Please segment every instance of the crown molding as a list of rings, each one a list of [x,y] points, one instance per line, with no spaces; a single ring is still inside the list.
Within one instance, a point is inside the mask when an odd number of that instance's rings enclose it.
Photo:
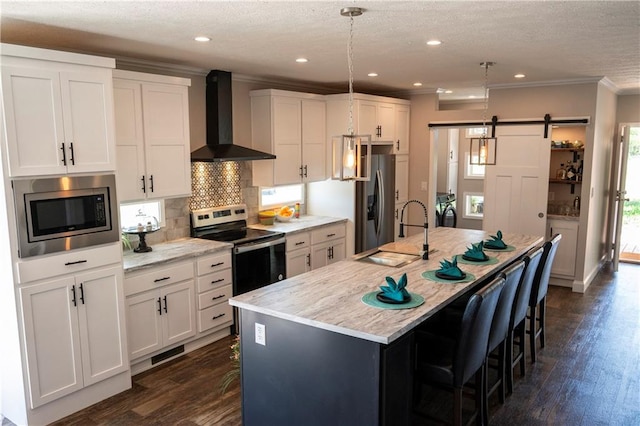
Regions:
[[[510,89],[514,88],[537,87],[571,85],[597,83],[607,78],[602,76],[596,77],[588,77],[576,79],[552,80],[547,81],[527,82],[510,83],[489,85],[488,88],[491,89]]]

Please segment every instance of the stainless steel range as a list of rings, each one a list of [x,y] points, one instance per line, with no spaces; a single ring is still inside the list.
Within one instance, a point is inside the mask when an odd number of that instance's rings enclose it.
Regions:
[[[245,204],[234,205],[195,210],[191,212],[191,237],[234,243],[232,259],[233,271],[233,295],[245,293],[268,285],[286,278],[285,251],[285,238],[284,233],[247,228],[247,208]]]

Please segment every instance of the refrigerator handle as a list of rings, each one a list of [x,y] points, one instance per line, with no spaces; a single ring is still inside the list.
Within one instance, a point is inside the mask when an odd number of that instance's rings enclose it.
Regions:
[[[385,192],[384,189],[384,183],[381,171],[378,169],[376,172],[377,185],[378,191],[378,208],[376,214],[376,235],[379,239],[383,221],[385,218],[383,217],[385,209],[384,205],[385,201],[383,196]]]

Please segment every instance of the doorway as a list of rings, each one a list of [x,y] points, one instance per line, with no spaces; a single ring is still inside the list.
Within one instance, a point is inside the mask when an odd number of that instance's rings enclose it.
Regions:
[[[624,203],[620,242],[620,262],[640,263],[640,126],[629,126],[629,148],[626,160],[627,163],[625,185],[626,194]]]

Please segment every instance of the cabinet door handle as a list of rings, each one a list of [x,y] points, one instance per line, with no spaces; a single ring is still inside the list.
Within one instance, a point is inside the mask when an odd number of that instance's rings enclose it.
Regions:
[[[453,151],[450,151],[450,159],[453,159]]]
[[[84,293],[83,285],[81,282],[79,286],[80,292],[80,301],[83,303],[81,304],[85,304]]]
[[[303,167],[302,164],[299,168],[299,175],[301,179],[303,176]]]
[[[146,193],[146,182],[145,175],[143,175],[141,179],[142,183],[142,189],[143,193],[147,194]]]
[[[295,244],[296,246],[300,245],[305,244],[305,241],[299,241],[301,242],[296,242]]]
[[[381,125],[378,125],[376,128],[376,136],[378,137],[382,137],[382,130]]]
[[[397,148],[396,148],[399,152],[400,144],[400,140],[397,140],[396,144]]]
[[[221,313],[221,314],[213,316],[212,319],[213,320],[220,318],[226,315],[224,314],[226,313]]]
[[[75,285],[73,285],[71,289],[72,295],[72,302],[75,308],[76,305],[77,307],[76,294]]]
[[[224,262],[219,262],[217,263],[213,264],[212,263],[211,268],[214,268],[218,266],[224,265]]]
[[[164,312],[166,313],[168,312],[167,305],[167,296],[165,295],[163,299],[164,301]]]
[[[327,237],[328,238],[332,237],[336,235],[335,233],[330,233],[332,234],[327,234],[326,238]]]
[[[399,200],[399,190],[397,190],[395,191],[396,195],[396,200]]]
[[[216,300],[224,297],[226,296],[224,294],[220,294],[220,295],[212,297],[212,300]]]
[[[61,143],[61,148],[60,148],[62,152],[63,156],[62,161],[63,165],[67,165],[66,153],[65,146],[65,142]]]
[[[395,219],[398,219],[398,210],[396,207],[395,212]]]
[[[307,171],[307,165],[304,165],[304,177],[306,178],[308,176]]]
[[[159,296],[157,300],[158,304],[158,309],[159,315],[162,315],[162,308],[161,299]]]
[[[74,151],[73,144],[72,141],[69,145],[70,155],[70,159],[71,165],[75,165],[74,155]]]
[[[153,194],[154,191],[154,186],[153,175],[150,175],[150,189]]]
[[[79,261],[67,262],[66,261],[65,266],[68,266],[78,264],[87,263],[87,260],[77,260]]]
[[[172,277],[169,276],[166,276],[166,277],[155,279],[154,282],[155,283],[163,281],[168,280]]]
[[[307,266],[311,267],[311,255],[309,254],[306,255],[307,261]]]
[[[217,284],[215,283],[223,282],[224,280],[224,278],[219,278],[221,279],[218,279],[211,281],[211,284]]]

